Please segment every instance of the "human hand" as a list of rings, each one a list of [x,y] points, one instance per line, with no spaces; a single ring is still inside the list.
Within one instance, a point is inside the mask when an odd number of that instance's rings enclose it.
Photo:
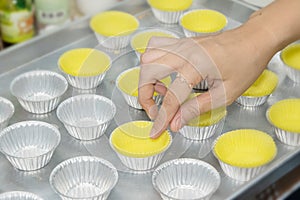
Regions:
[[[149,43],[147,51],[142,56],[139,89],[139,101],[143,108],[151,119],[155,119],[152,131],[149,137],[156,138],[170,125],[171,130],[176,132],[190,120],[212,109],[231,104],[239,96],[253,83],[264,69],[270,59],[275,52],[267,51],[263,48],[268,48],[272,42],[272,37],[268,37],[263,30],[255,35],[249,35],[250,31],[246,31],[242,28],[231,31],[228,31],[216,36],[193,38],[176,39],[170,38],[152,38]],[[208,80],[209,90],[201,95],[186,101],[187,98],[192,91],[192,87],[204,79]],[[176,78],[168,89],[157,81],[175,72],[177,74]],[[154,90],[164,95],[164,100],[159,111],[152,98]]]

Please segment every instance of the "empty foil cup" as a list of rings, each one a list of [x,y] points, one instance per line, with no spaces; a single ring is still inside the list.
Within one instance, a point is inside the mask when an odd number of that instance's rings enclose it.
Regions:
[[[116,85],[118,89],[122,94],[127,104],[132,107],[136,109],[142,109],[142,106],[139,104],[138,99],[138,89],[139,79],[140,67],[135,67],[127,70],[123,72],[118,76],[116,81]],[[156,104],[160,104],[162,100],[162,96],[155,92],[153,98],[156,103]],[[166,86],[169,86],[171,82],[171,78],[169,76],[160,81]]]
[[[186,37],[206,36],[220,33],[226,26],[227,24],[227,20],[226,16],[219,12],[215,10],[205,9],[195,9],[197,10],[192,10],[185,13],[181,16],[179,21],[182,28]]]
[[[116,112],[116,107],[113,102],[109,99],[105,97],[97,95],[89,94],[84,95],[78,95],[67,99],[60,104],[57,109],[57,115],[58,119],[62,122],[70,135],[78,139],[83,140],[92,140],[98,138],[104,134],[106,130],[114,116]]]
[[[118,180],[118,174],[116,168],[109,162],[103,159],[97,157],[87,156],[81,156],[79,157],[75,157],[64,161],[54,168],[50,175],[50,184],[52,188],[62,199],[67,200],[72,200],[76,199],[81,200],[105,200],[109,195],[111,191],[115,186]]]
[[[9,192],[1,193],[0,196],[0,200],[43,200],[43,199],[36,195],[32,193],[23,191],[11,191]]]
[[[107,71],[111,68],[111,60],[109,56],[105,53],[96,49],[88,48],[79,48],[77,49],[73,49],[68,51],[61,55],[58,61],[58,65],[60,70],[65,74],[68,81],[73,87],[81,89],[91,89],[95,88],[101,84],[105,76]]]
[[[56,108],[60,101],[61,97],[66,91],[68,87],[68,84],[65,78],[61,75],[57,73],[49,71],[41,70],[36,70],[38,71],[33,71],[22,74],[15,78],[12,82],[10,86],[10,90],[12,94],[16,97],[21,105],[26,111],[37,114],[42,114],[50,112]]]
[[[293,146],[299,146],[300,144],[300,123],[299,125],[300,118],[299,114],[300,106],[300,100],[299,98],[297,99],[287,99],[279,101],[272,105],[268,110],[266,114],[269,122],[275,129],[275,133],[277,137],[282,143]]]
[[[151,37],[165,37],[174,38],[178,38],[180,37],[176,34],[172,32],[167,30],[154,28],[150,28],[137,33],[133,35],[131,39],[130,44],[133,50],[135,50],[135,52],[138,58],[139,61],[140,59],[141,54],[145,52],[146,48]]]
[[[8,100],[2,97],[0,97],[0,131],[8,125],[9,121],[13,115],[15,110],[14,107],[14,105]]]
[[[199,82],[201,83],[196,84],[193,88],[193,89],[200,90],[205,90],[209,89],[207,80],[206,79],[201,81]]]
[[[149,4],[155,17],[161,22],[169,24],[173,24],[178,23],[179,20],[181,15],[192,5],[192,0],[176,0],[171,2],[167,0],[148,0],[148,4]]]
[[[110,136],[110,144],[112,148],[116,153],[119,158],[124,165],[132,170],[143,171],[152,169],[157,166],[163,157],[166,151],[170,146],[172,142],[172,137],[168,131],[163,132],[163,133],[159,138],[155,139],[151,139],[149,136],[153,123],[149,121],[135,121],[127,123],[120,126],[113,131]]]
[[[186,199],[208,200],[217,189],[219,188],[221,180],[220,176],[216,169],[209,164],[200,160],[186,158],[182,158],[165,162],[161,165],[153,172],[152,179],[152,183],[154,187],[161,195],[162,199],[167,200],[188,200]]]
[[[293,81],[299,83],[300,81],[300,63],[298,57],[299,59],[300,53],[300,44],[298,43],[296,44],[291,44],[281,51],[280,57],[286,68],[287,76]]]
[[[264,132],[252,129],[240,129],[225,133],[218,137],[215,142],[213,149],[213,153],[218,160],[222,169],[226,175],[236,180],[241,181],[247,181],[251,179],[261,172],[264,169],[265,165],[272,161],[275,157],[277,153],[277,148],[275,143],[271,136]]]
[[[109,49],[118,49],[125,48],[129,44],[131,35],[135,31],[136,31],[139,26],[139,22],[137,18],[130,14],[125,12],[115,11],[105,11],[93,16],[90,22],[90,26],[92,30],[93,30],[98,41],[101,45]]]
[[[24,121],[12,125],[4,129],[0,134],[0,145],[1,151],[15,168],[26,171],[35,170],[39,169],[45,166],[50,160],[54,151],[58,145],[60,141],[61,137],[58,129],[52,125],[44,122],[36,121]]]

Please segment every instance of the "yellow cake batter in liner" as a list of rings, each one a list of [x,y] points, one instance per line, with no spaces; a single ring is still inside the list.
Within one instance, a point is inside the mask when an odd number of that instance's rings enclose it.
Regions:
[[[111,62],[109,56],[102,52],[98,50],[89,48],[77,48],[79,49],[74,49],[66,52],[62,55],[60,57],[58,63],[60,67],[61,70],[67,74],[74,76],[86,77],[91,76],[95,76],[105,72],[110,68]]]
[[[137,19],[132,15],[125,12],[115,11],[106,11],[96,15],[91,19],[90,24],[91,29],[97,33],[101,35],[109,37],[114,36],[121,36],[128,35],[135,31],[139,27],[139,23]]]
[[[164,32],[152,31],[153,32],[149,31],[150,32],[142,32],[135,35],[132,40],[131,43],[132,48],[140,53],[144,53],[148,44],[149,40],[154,36],[161,37],[170,37],[174,38],[174,35],[169,34]]]
[[[213,149],[214,153],[218,159],[225,163],[236,167],[249,168],[258,167],[266,164],[273,160],[277,153],[277,149],[272,137],[265,133],[264,132],[252,129],[241,129],[228,132],[220,136],[217,140]]]
[[[156,139],[152,139],[149,137],[150,131],[153,125],[153,122],[147,121],[134,121],[122,125],[115,129],[112,133],[111,142],[114,148],[120,153],[126,156],[133,157],[137,157],[142,158],[156,155],[162,152],[168,148],[171,142],[171,135],[165,130],[160,137]]]
[[[263,72],[253,84],[244,92],[242,96],[256,97],[260,97],[269,95],[274,91],[277,86],[278,82],[278,79],[277,75],[273,72],[269,70],[264,70]]]
[[[148,0],[148,2],[150,6],[159,10],[166,11],[182,11],[187,9],[191,6],[193,1],[191,0]]]
[[[120,90],[129,95],[137,97],[138,95],[138,88],[139,80],[140,68],[135,68],[133,69],[128,71],[121,75],[118,80],[118,86],[120,89]],[[168,87],[171,83],[171,79],[169,76],[160,81],[163,83]],[[159,95],[155,92],[154,95],[155,96]]]
[[[300,99],[286,99],[280,101],[276,103],[271,106],[267,113],[267,116],[269,120],[272,124],[280,129],[291,132],[300,134]]]
[[[183,16],[180,21],[181,25],[186,29],[194,32],[203,33],[212,33],[220,31],[227,25],[227,20],[226,16],[221,13],[217,11],[212,10],[208,10],[202,9],[204,10],[197,10],[191,11]]]
[[[290,45],[281,51],[281,58],[286,65],[295,69],[300,70],[300,44],[294,44]]]

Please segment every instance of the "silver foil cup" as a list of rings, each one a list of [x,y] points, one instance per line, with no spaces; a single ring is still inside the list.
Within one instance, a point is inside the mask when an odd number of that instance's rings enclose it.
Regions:
[[[0,131],[6,127],[8,125],[9,121],[13,115],[15,111],[14,106],[10,101],[2,97],[0,97]]]
[[[105,97],[97,95],[91,94],[87,94],[83,95],[78,95],[67,99],[60,104],[57,109],[57,115],[58,119],[62,122],[70,135],[80,140],[92,140],[98,138],[104,134],[106,130],[114,116],[116,112],[116,107],[114,103],[109,99]]]
[[[118,152],[115,148],[112,143],[112,133],[109,140],[111,148],[113,149],[123,164],[130,169],[137,171],[145,171],[150,170],[154,168],[158,165],[168,149],[172,143],[172,136],[170,135],[171,142],[170,140],[169,144],[161,153],[151,156],[139,158],[140,157],[130,157],[126,155],[124,155]]]
[[[56,148],[60,142],[61,137],[58,129],[52,125],[44,122],[36,121],[24,121],[12,125],[4,129],[0,134],[0,145],[1,151],[15,168],[27,171],[36,170],[41,168],[48,164]]]
[[[209,89],[207,80],[205,80],[207,79],[203,80],[199,83],[194,86],[193,89],[200,90],[205,90]]]
[[[99,44],[108,49],[115,50],[117,50],[122,49],[127,47],[130,41],[131,35],[131,34],[120,36],[112,36],[110,37],[104,36],[95,32],[94,32]]]
[[[140,67],[133,67],[135,68],[131,68],[127,70],[126,70],[119,75],[116,80],[116,85],[118,89],[121,93],[125,100],[128,105],[136,109],[143,109],[138,100],[138,96],[133,96],[126,93],[119,87],[119,82],[121,77],[126,73],[127,73],[132,70],[139,68]],[[157,105],[161,104],[163,97],[160,95],[155,95],[157,96],[153,96],[153,98]],[[138,88],[138,85],[137,86]]]
[[[213,125],[200,127],[201,126],[190,126],[186,125],[180,129],[180,135],[181,133],[184,137],[189,139],[198,141],[207,139],[211,137],[216,134],[219,135],[222,131],[223,126],[225,121],[225,118],[221,119],[221,120],[214,124]]]
[[[181,16],[185,11],[186,10],[180,11],[165,11],[157,9],[153,7],[151,7],[153,14],[159,21],[168,24],[174,24],[178,23],[179,20]]]
[[[297,83],[300,83],[300,70],[294,68],[286,64],[282,58],[282,52],[281,50],[280,57],[280,58],[283,64],[286,69],[286,73],[289,78],[293,81]]]
[[[245,96],[241,96],[236,99],[236,101],[237,103],[246,107],[254,107],[262,105],[266,102],[269,96],[270,95],[266,95],[266,96],[259,97]]]
[[[165,33],[171,35],[175,38],[179,38],[179,36],[173,32],[167,30],[154,28],[149,28],[151,29],[147,29],[136,33],[131,37],[130,44],[131,48],[134,50],[137,57],[140,62],[140,59],[141,53],[134,48],[133,43],[133,39],[140,34],[146,33],[148,32],[152,33],[150,32],[156,32]]]
[[[49,71],[43,70],[36,70],[38,71],[33,71],[22,74],[15,78],[12,82],[10,86],[11,93],[16,97],[21,105],[26,111],[37,114],[42,114],[50,112],[56,108],[60,101],[61,97],[66,91],[68,87],[68,84],[65,78],[61,75],[57,73]]]
[[[82,156],[78,157],[75,157],[64,161],[54,168],[50,175],[50,184],[53,190],[64,200],[72,200],[76,199],[81,200],[105,200],[109,195],[111,191],[115,186],[118,180],[118,173],[115,167],[109,162],[103,159],[97,157],[87,156]]]
[[[154,187],[159,193],[164,200],[195,199],[208,200],[217,189],[219,188],[221,180],[220,176],[216,169],[209,164],[200,160],[193,159],[187,158],[182,158],[165,162],[161,165],[153,172],[152,179],[152,183]]]
[[[7,192],[0,194],[0,200],[43,200],[43,199],[36,195],[32,193],[23,191],[9,191],[11,192]]]
[[[269,112],[270,108],[269,108],[266,113],[266,117],[268,121],[274,128],[276,137],[278,138],[278,140],[285,144],[292,146],[299,146],[300,144],[300,133],[297,133],[284,130],[279,128],[275,125],[273,124],[269,118]]]
[[[226,175],[233,179],[240,181],[248,181],[255,177],[258,174],[264,169],[265,165],[251,168],[246,168],[233,166],[223,162],[222,161],[218,159],[219,162],[222,169]]]

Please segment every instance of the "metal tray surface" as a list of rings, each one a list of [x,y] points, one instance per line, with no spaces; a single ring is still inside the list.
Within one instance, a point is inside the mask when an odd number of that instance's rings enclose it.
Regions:
[[[45,199],[59,199],[58,195],[54,193],[50,187],[49,180],[49,176],[53,168],[58,164],[64,160],[75,156],[84,155],[92,155],[101,157],[108,160],[118,169],[119,175],[119,180],[116,186],[112,191],[108,199],[114,200],[125,199],[137,200],[141,199],[148,200],[160,199],[159,194],[153,189],[151,181],[151,171],[142,173],[136,173],[123,166],[109,145],[108,140],[110,134],[117,125],[133,120],[148,119],[144,111],[136,110],[128,106],[115,86],[116,77],[123,71],[139,64],[134,51],[129,47],[120,51],[108,51],[97,45],[97,41],[93,33],[90,33],[81,38],[50,53],[5,72],[0,75],[0,95],[12,101],[15,107],[15,113],[9,124],[21,121],[28,120],[40,120],[53,124],[58,127],[61,133],[62,139],[49,164],[45,167],[39,170],[31,172],[20,171],[12,167],[5,157],[1,153],[0,158],[0,192],[4,192],[14,190],[21,190],[35,193]],[[31,70],[42,69],[50,70],[60,73],[57,64],[57,60],[62,53],[69,49],[87,47],[100,49],[107,52],[111,56],[113,63],[105,78],[103,83],[97,88],[93,90],[78,90],[70,86],[63,98],[63,100],[71,96],[84,93],[94,93],[105,96],[113,100],[117,107],[117,113],[114,120],[107,130],[105,135],[99,139],[87,142],[77,140],[68,134],[62,124],[56,117],[56,111],[42,115],[31,114],[23,110],[15,98],[10,94],[9,87],[12,80],[18,75]],[[183,138],[180,134],[173,133],[174,141],[170,148],[161,162],[175,158],[184,157],[189,157],[203,160],[214,166],[219,172],[221,176],[221,185],[211,199],[220,200],[237,198],[244,195],[249,196],[253,195],[260,190],[254,186],[261,183],[261,187],[266,186],[278,178],[274,174],[278,169],[283,167],[284,163],[293,162],[292,166],[299,162],[294,162],[295,157],[300,153],[300,147],[292,147],[282,144],[276,139],[273,129],[266,119],[265,114],[268,107],[279,100],[292,97],[300,97],[299,85],[295,85],[289,78],[287,78],[277,53],[267,66],[279,76],[280,82],[276,91],[271,95],[266,104],[261,106],[256,109],[247,109],[235,103],[228,107],[228,113],[222,133],[235,129],[242,128],[253,128],[267,132],[274,138],[278,149],[278,153],[274,161],[269,164],[263,172],[253,179],[247,182],[241,182],[235,181],[227,177],[222,171],[217,161],[211,153],[211,149],[212,143],[216,136],[208,140],[201,142],[193,142]],[[142,28],[153,27],[165,28],[178,33],[183,36],[182,29],[178,26],[171,26],[159,23],[154,17],[149,9],[135,15],[140,21]],[[226,29],[230,29],[240,25],[240,22],[228,18],[229,23]],[[195,4],[193,8],[203,8],[202,4]]]

